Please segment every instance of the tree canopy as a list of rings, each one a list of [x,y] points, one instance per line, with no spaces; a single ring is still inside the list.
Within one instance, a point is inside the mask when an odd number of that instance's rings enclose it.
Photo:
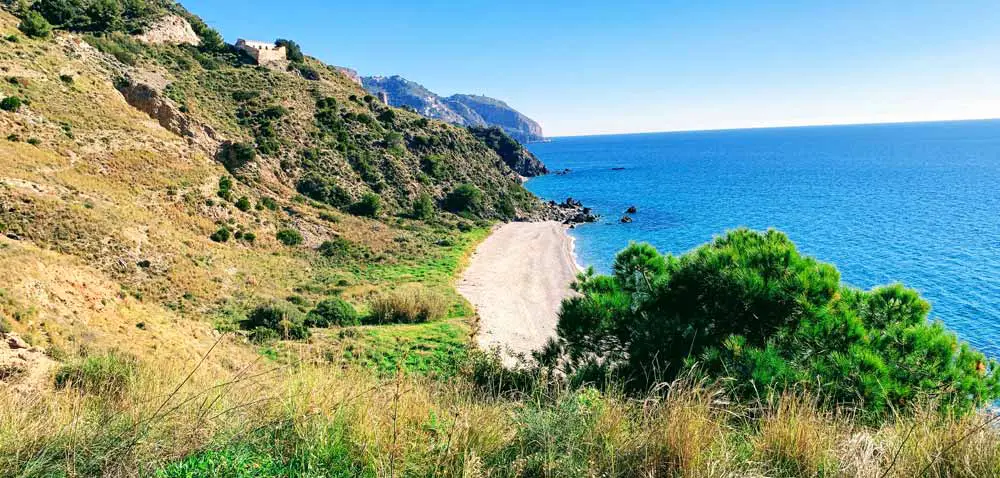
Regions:
[[[663,256],[648,244],[632,244],[618,255],[611,276],[584,273],[575,286],[581,294],[563,302],[558,327],[559,341],[571,370],[609,373],[621,376],[633,388],[645,388],[695,366],[712,376],[730,378],[736,392],[749,395],[770,389],[805,388],[834,403],[856,406],[879,415],[908,406],[920,399],[935,399],[943,408],[965,410],[1000,397],[1000,376],[996,372],[998,364],[961,342],[939,322],[928,321],[930,305],[915,291],[896,284],[865,291],[842,285],[837,268],[800,254],[788,237],[777,231],[758,232],[740,228],[681,256]]]

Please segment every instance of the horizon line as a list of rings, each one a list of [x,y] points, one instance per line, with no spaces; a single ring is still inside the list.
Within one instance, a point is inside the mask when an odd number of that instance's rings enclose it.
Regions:
[[[545,136],[543,142],[550,139],[607,136],[617,136],[659,134],[713,132],[758,130],[777,129],[812,128],[840,126],[867,126],[945,123],[973,122],[986,121],[1000,121],[1000,115],[991,117],[947,119],[913,120],[873,122],[840,122],[805,124],[792,124],[757,126],[708,128],[699,128],[668,130],[659,130],[613,133],[592,133]]]

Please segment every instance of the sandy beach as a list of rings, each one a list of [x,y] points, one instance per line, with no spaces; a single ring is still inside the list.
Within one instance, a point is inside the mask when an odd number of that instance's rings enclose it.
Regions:
[[[572,252],[573,244],[565,226],[557,222],[511,223],[500,226],[476,250],[458,285],[459,292],[475,305],[480,317],[480,328],[477,338],[480,347],[486,350],[497,346],[506,351],[516,353],[528,353],[543,346],[550,337],[554,336],[561,300],[572,293],[570,286],[578,271]]]

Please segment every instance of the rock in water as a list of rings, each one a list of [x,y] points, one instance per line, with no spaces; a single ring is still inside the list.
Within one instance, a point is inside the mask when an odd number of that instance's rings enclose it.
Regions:
[[[633,221],[633,219],[631,217],[627,216],[623,216],[620,220],[621,223],[632,223]]]
[[[626,210],[626,214],[633,214],[637,213],[637,209],[635,205],[631,206]]]

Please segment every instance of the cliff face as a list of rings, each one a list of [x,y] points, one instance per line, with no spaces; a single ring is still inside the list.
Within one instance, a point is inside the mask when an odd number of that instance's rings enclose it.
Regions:
[[[532,177],[547,174],[548,170],[542,162],[532,153],[497,126],[487,127],[474,127],[469,128],[470,132],[485,143],[498,154],[509,167],[520,175],[526,177]]]
[[[484,96],[458,94],[447,98],[443,101],[457,111],[466,110],[474,114],[478,122],[488,125],[500,127],[508,134],[519,141],[524,142],[539,141],[544,139],[542,129],[538,123],[512,108],[503,101]]]
[[[409,106],[423,116],[465,126],[476,127],[496,126],[521,143],[544,140],[544,135],[539,124],[511,107],[503,101],[484,96],[458,94],[445,98],[441,97],[419,84],[399,76],[381,77],[362,77],[364,88],[373,94],[385,92],[393,106]]]

